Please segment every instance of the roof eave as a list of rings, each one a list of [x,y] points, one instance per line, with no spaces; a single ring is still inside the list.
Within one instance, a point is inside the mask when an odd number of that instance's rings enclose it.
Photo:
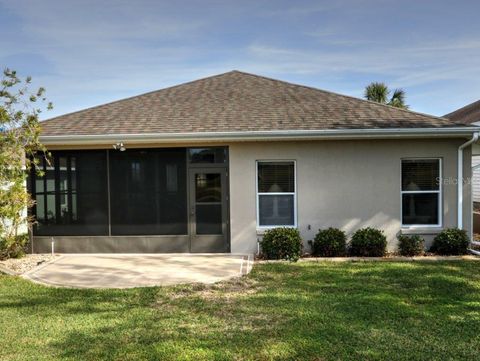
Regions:
[[[406,137],[413,138],[462,137],[471,136],[473,132],[479,131],[480,127],[449,127],[447,128],[404,128],[382,129],[338,129],[316,130],[289,130],[267,131],[242,131],[236,132],[162,133],[124,134],[78,135],[46,135],[40,136],[40,141],[45,145],[88,145],[103,144],[111,142],[150,143],[164,143],[211,142],[269,141],[292,140],[337,139],[382,139]]]

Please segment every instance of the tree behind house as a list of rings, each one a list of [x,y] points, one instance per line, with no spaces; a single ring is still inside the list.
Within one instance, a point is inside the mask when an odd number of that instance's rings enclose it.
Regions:
[[[365,89],[364,93],[364,97],[368,100],[392,106],[399,108],[408,109],[408,105],[405,104],[405,94],[404,90],[400,89],[395,89],[391,97],[389,97],[391,92],[386,84],[379,82],[371,82]]]
[[[40,127],[38,117],[44,107],[52,109],[51,103],[46,103],[45,89],[41,87],[33,91],[31,89],[31,78],[21,79],[14,70],[5,69],[0,84],[0,258],[17,257],[23,254],[28,237],[22,229],[31,226],[33,221],[28,215],[26,210],[34,205],[25,187],[28,171],[35,166],[33,155],[38,151],[46,151],[39,141]]]

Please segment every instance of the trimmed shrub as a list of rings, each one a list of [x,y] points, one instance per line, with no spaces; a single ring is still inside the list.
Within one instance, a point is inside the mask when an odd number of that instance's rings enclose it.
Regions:
[[[410,236],[406,235],[399,235],[398,238],[399,243],[398,246],[399,253],[403,256],[413,256],[422,255],[424,252],[424,239],[418,235],[414,235]]]
[[[470,241],[466,231],[455,228],[451,228],[449,229],[445,229],[434,238],[434,241],[430,251],[436,253],[440,255],[459,255],[466,254]]]
[[[386,237],[383,233],[383,231],[374,228],[366,227],[358,230],[353,234],[350,245],[350,255],[354,256],[365,257],[381,257],[385,255],[387,242]]]
[[[322,230],[319,230],[314,239],[312,246],[312,254],[317,256],[326,257],[338,257],[346,255],[346,240],[347,238],[345,232],[337,228],[330,228]]]
[[[267,259],[283,259],[296,262],[300,258],[302,250],[302,242],[298,228],[279,227],[265,231],[263,238],[260,242],[263,257]]]

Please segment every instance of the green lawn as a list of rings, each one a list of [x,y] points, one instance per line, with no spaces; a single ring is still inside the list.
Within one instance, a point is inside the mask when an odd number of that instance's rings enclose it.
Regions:
[[[480,261],[433,263],[394,263],[387,262],[267,264],[257,265],[247,278],[211,286],[186,286],[124,290],[79,290],[46,288],[15,277],[0,275],[0,360],[49,360],[56,359],[89,360],[109,359],[116,360],[292,360],[427,360],[480,359]]]

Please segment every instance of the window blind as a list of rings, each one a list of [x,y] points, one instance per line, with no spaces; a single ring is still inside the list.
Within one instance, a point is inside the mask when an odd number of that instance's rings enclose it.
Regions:
[[[271,163],[263,162],[258,164],[258,193],[294,193],[294,166],[292,162],[281,162]]]
[[[440,174],[439,163],[439,159],[426,159],[422,160],[402,160],[402,191],[428,191],[439,190],[439,180]]]

